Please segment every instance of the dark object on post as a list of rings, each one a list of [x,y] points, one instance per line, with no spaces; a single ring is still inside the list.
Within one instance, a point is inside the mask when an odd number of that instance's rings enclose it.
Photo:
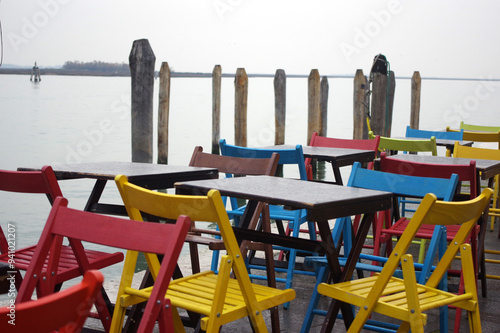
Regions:
[[[387,75],[388,71],[388,64],[387,60],[385,56],[381,54],[379,54],[375,56],[373,64],[370,72],[370,76],[374,73],[380,73],[386,75]]]

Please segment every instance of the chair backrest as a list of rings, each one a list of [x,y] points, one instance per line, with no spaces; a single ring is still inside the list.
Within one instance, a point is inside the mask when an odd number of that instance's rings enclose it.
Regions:
[[[450,178],[452,174],[457,174],[460,182],[470,182],[471,193],[470,191],[471,198],[477,197],[477,186],[476,165],[476,161],[470,161],[470,165],[444,164],[439,164],[421,163],[401,160],[387,156],[385,152],[382,152],[380,158],[380,171],[398,174],[408,175],[421,177]]]
[[[135,185],[128,182],[126,177],[122,175],[118,175],[115,180],[130,218],[137,220],[142,220],[141,212],[166,219],[176,219],[182,215],[186,215],[193,221],[201,221],[217,223],[228,255],[233,259],[232,265],[234,272],[242,293],[248,304],[257,304],[244,259],[242,255],[219,191],[215,190],[210,190],[206,196],[192,195],[177,195],[152,191]]]
[[[401,256],[407,252],[410,245],[417,232],[423,224],[441,226],[459,225],[461,226],[433,271],[426,283],[427,286],[436,288],[446,272],[459,249],[482,215],[488,207],[492,194],[492,189],[486,188],[479,197],[466,201],[450,202],[438,201],[434,194],[429,193],[425,196],[399,240],[380,273],[377,281],[367,297],[374,300],[379,298],[385,286],[396,270],[401,260]]]
[[[274,149],[252,148],[238,146],[227,144],[225,139],[221,139],[219,143],[222,155],[229,156],[247,158],[270,158],[273,153],[279,153],[279,160],[278,164],[281,165],[289,164],[298,166],[299,175],[301,180],[307,180],[307,175],[305,165],[305,161],[301,144],[292,149]]]
[[[226,177],[230,177],[234,175],[264,175],[275,176],[280,156],[276,153],[271,154],[270,158],[248,158],[228,156],[205,153],[204,154],[202,146],[196,146],[190,161],[189,166],[218,168],[217,169],[221,172],[226,174]]]
[[[498,143],[498,147],[500,150],[500,130],[498,131],[489,132],[473,131],[466,131],[462,129],[463,133],[463,140],[468,141],[474,141],[475,143],[480,142],[486,143],[490,142],[492,143],[496,142]],[[445,129],[449,132],[455,132],[460,130],[452,129],[449,126]]]
[[[455,140],[462,141],[463,139],[463,130],[455,132],[432,131],[428,130],[413,129],[409,126],[407,126],[406,133],[405,137],[420,138],[430,138],[434,136],[437,139]]]
[[[51,167],[49,166],[44,166],[41,171],[16,171],[0,170],[0,190],[4,191],[24,193],[35,193],[46,194],[52,204],[56,197],[63,196],[55,175]]]
[[[0,309],[0,331],[5,332],[18,333],[33,332],[48,333],[57,330],[68,332],[80,332],[91,309],[97,294],[101,289],[104,279],[102,273],[95,270],[86,272],[80,283],[62,291],[41,298],[34,301],[29,301],[17,304],[13,307],[6,306]]]
[[[418,197],[422,198],[428,193],[433,193],[438,199],[450,201],[453,197],[458,181],[458,176],[453,174],[447,178],[439,178],[412,176],[404,174],[398,174],[372,170],[362,168],[360,162],[355,162],[353,166],[347,186],[354,187],[391,192],[398,196]]]
[[[45,272],[51,272],[55,270],[50,267],[59,265],[59,255],[51,250],[54,242],[63,237],[67,238],[74,251],[82,271],[88,270],[89,262],[84,252],[78,249],[82,241],[107,246],[146,253],[151,264],[150,268],[154,278],[163,282],[153,289],[151,301],[147,303],[145,311],[159,311],[152,300],[163,299],[176,266],[178,258],[190,226],[190,221],[188,217],[179,215],[175,218],[178,222],[169,224],[151,223],[144,223],[72,209],[67,207],[67,199],[58,196],[55,201],[44,228],[30,266],[27,271],[19,292],[17,300],[21,302],[30,300],[35,287],[42,280],[51,279]],[[163,258],[160,266],[157,256],[152,254],[161,254]],[[48,266],[45,270],[44,264]]]
[[[483,159],[492,160],[500,160],[500,150],[487,148],[473,147],[459,145],[458,143],[455,143],[453,156],[459,158]]]
[[[467,124],[462,121],[460,123],[460,129],[462,129],[466,131],[473,131],[492,132],[496,132],[500,131],[500,126],[489,126],[479,125]]]
[[[375,152],[377,152],[379,144],[380,138],[377,134],[374,139],[345,139],[320,136],[317,132],[313,132],[309,145],[312,146],[324,147],[345,148],[367,150],[372,150]]]
[[[379,149],[386,151],[386,152],[391,151],[416,152],[431,152],[433,156],[437,156],[436,138],[432,137],[428,139],[400,139],[385,137],[380,137]],[[375,139],[376,136],[370,130],[369,135],[369,139]]]

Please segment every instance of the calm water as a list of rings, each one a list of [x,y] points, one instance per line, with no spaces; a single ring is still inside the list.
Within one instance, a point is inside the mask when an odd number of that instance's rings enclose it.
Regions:
[[[0,154],[2,158],[0,168],[13,170],[22,166],[40,166],[48,164],[113,160],[131,161],[130,125],[130,78],[44,76],[39,84],[30,83],[28,76],[0,75],[0,110],[2,117],[0,124]],[[460,120],[483,125],[499,124],[500,82],[423,80],[422,87],[420,129],[442,130],[447,126],[458,127]],[[194,146],[201,145],[206,152],[211,150],[211,78],[173,78],[171,84],[169,164],[188,164]],[[0,225],[5,229],[8,222],[23,221],[17,225],[17,247],[32,244],[37,241],[50,207],[44,197],[0,193]],[[248,146],[271,145],[274,141],[274,95],[272,78],[250,78],[248,102]],[[329,79],[329,94],[328,136],[352,138],[352,79]],[[307,132],[307,78],[287,79],[287,115],[286,144],[306,144]],[[406,79],[397,80],[392,136],[404,136],[405,128],[409,123],[411,81]],[[221,136],[234,143],[234,91],[232,78],[223,78],[222,85]],[[93,185],[91,180],[60,181],[63,193],[68,199],[71,207],[82,209]],[[103,195],[103,200],[119,203],[119,195],[111,183]],[[157,97],[155,97],[154,117],[156,129]],[[110,274],[118,276],[120,269],[111,270]],[[349,172],[347,167],[343,172],[345,180]]]

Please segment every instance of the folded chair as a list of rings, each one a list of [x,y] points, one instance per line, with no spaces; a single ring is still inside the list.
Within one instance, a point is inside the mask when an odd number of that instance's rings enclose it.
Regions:
[[[494,149],[461,146],[456,144],[454,149],[456,149],[456,155],[454,152],[454,157],[495,160],[500,160],[500,150]],[[500,264],[500,261],[485,257],[486,254],[493,255],[500,255],[500,251],[488,249],[481,250],[484,246],[483,241],[478,245],[479,255],[479,266],[481,274],[483,290],[483,296],[486,296],[486,283],[485,278],[500,280],[500,276],[488,274],[486,274],[486,264]],[[494,185],[491,179],[488,186],[494,189],[494,194],[491,206],[489,210],[489,214],[491,217],[491,231],[493,231],[495,217],[500,216],[500,209],[497,208],[498,202],[499,185],[498,183],[499,175],[494,176]],[[486,225],[484,225],[479,236],[480,241],[484,236]],[[498,237],[500,237],[500,229],[499,231]]]
[[[208,332],[218,332],[222,325],[241,318],[249,317],[253,328],[256,332],[266,332],[267,328],[262,315],[263,310],[274,308],[295,298],[295,291],[290,289],[280,290],[270,287],[251,283],[246,266],[221,197],[219,191],[211,190],[207,196],[189,195],[177,195],[154,192],[129,183],[125,176],[117,176],[115,179],[129,216],[136,220],[142,220],[142,212],[165,219],[175,219],[181,215],[188,215],[192,221],[214,222],[218,225],[227,254],[221,257],[218,275],[211,270],[176,279],[170,282],[165,298],[170,298],[173,311],[175,331],[183,332],[184,328],[177,310],[179,308],[202,315],[199,328]],[[128,254],[118,295],[113,319],[117,326],[121,325],[127,307],[144,301],[151,297],[149,289],[136,290],[130,287],[131,281],[129,277],[134,272],[136,257]],[[279,332],[279,316],[272,316],[273,324],[273,331]],[[155,267],[149,264],[151,270],[154,271]],[[230,277],[233,270],[234,278]]]
[[[227,156],[250,158],[268,158],[274,153],[279,153],[279,165],[290,165],[297,168],[301,180],[307,181],[307,176],[305,166],[305,160],[303,155],[302,146],[298,145],[292,149],[267,149],[243,147],[227,144],[226,140],[222,139],[219,144],[222,155]],[[271,219],[276,220],[280,233],[284,233],[291,234],[292,237],[298,237],[301,225],[307,223],[309,235],[310,239],[316,239],[315,224],[307,220],[307,210],[303,209],[295,210],[287,210],[283,206],[269,205],[270,215]],[[276,272],[286,272],[286,278],[276,278],[276,282],[285,282],[285,288],[292,288],[294,273],[313,276],[314,272],[306,269],[299,264],[296,265],[297,249],[292,249],[275,247],[276,249],[288,251],[287,259],[289,263],[284,267],[276,267]],[[228,212],[229,218],[241,216],[245,210],[245,206],[238,207],[233,205]],[[258,264],[254,264],[250,259],[249,269],[265,269],[264,265]],[[281,227],[281,221],[288,221],[288,232]],[[285,308],[288,308],[288,304],[285,304]]]
[[[104,279],[102,274],[99,271],[93,270],[85,273],[82,282],[63,291],[46,296],[34,301],[28,301],[11,306],[0,308],[0,332],[21,333],[31,332],[48,333],[57,330],[60,332],[80,332],[95,300],[97,294],[100,290]]]
[[[50,166],[44,166],[41,171],[12,171],[0,170],[0,190],[4,191],[24,193],[33,193],[46,194],[51,204],[59,196],[63,197],[55,175]],[[36,245],[32,245],[15,251],[15,253],[9,253],[7,240],[0,227],[0,262],[8,263],[11,256],[15,255],[16,281],[16,287],[19,288],[23,279],[19,271],[26,271],[30,265]],[[50,273],[56,276],[53,286],[59,288],[62,283],[81,275],[75,255],[71,248],[66,245],[62,245],[60,252],[62,257],[59,265],[53,268],[58,270]],[[100,269],[117,263],[122,261],[124,256],[121,252],[110,253],[85,249],[90,261],[90,267],[93,269]],[[22,228],[21,221],[18,227]]]
[[[279,154],[275,153],[268,158],[245,158],[204,153],[202,146],[197,146],[194,150],[189,165],[197,167],[207,167],[216,168],[227,177],[255,175],[264,175],[275,176],[279,159]],[[198,235],[207,234],[213,236],[211,237],[199,237],[200,244],[209,245],[213,248],[215,248],[213,238],[214,237],[218,238],[220,244],[223,248],[223,243],[220,239],[220,231],[211,229],[199,229],[194,224],[189,232]],[[200,271],[198,255],[197,242],[191,241],[190,246],[191,260],[193,267],[193,273],[199,273]],[[211,267],[212,271],[217,272],[219,259],[219,249],[215,249],[213,253]],[[262,207],[262,203],[257,210],[259,213],[248,228],[255,229],[259,218]],[[247,254],[245,249],[250,245],[244,240],[240,247],[243,256]],[[236,198],[229,198],[234,206],[236,205]],[[204,240],[209,243],[203,243]]]
[[[402,321],[398,332],[407,332],[411,329],[413,333],[424,332],[424,327],[427,323],[427,311],[447,305],[451,305],[465,309],[468,313],[471,332],[481,332],[481,326],[477,293],[470,245],[463,243],[483,213],[487,211],[492,193],[492,189],[485,189],[481,195],[469,201],[453,202],[438,201],[434,194],[427,194],[419,206],[407,228],[395,247],[389,259],[380,273],[371,277],[335,284],[329,284],[323,283],[318,286],[318,292],[335,300],[334,311],[340,306],[340,302],[352,304],[359,309],[352,323],[346,323],[349,332],[359,332],[370,316],[375,312]],[[445,225],[461,225],[460,229],[441,258],[433,272],[425,284],[419,284],[416,280],[412,256],[406,253],[415,235],[422,224]],[[436,288],[459,250],[464,273],[465,293],[458,295],[440,290]],[[392,276],[400,264],[402,267],[403,279]],[[333,325],[335,318],[328,324]]]
[[[458,175],[450,175],[447,179],[411,176],[389,173],[361,168],[361,164],[357,161],[353,166],[347,186],[352,187],[392,192],[395,197],[403,195],[422,199],[427,193],[432,192],[442,199],[452,200],[458,181]],[[377,213],[377,222],[373,229],[374,241],[374,251],[373,255],[360,254],[361,259],[372,261],[371,265],[362,262],[357,265],[358,270],[381,271],[380,263],[387,260],[380,257],[381,244],[385,243],[387,247],[387,252],[391,252],[392,246],[390,239],[381,240],[381,230],[385,222],[387,228],[391,224],[393,211],[382,211]],[[423,265],[416,265],[419,267],[418,278],[419,282],[424,283],[430,275],[434,257],[440,248],[442,253],[446,245],[444,228],[435,228]],[[334,241],[338,244],[342,232],[344,243],[344,258],[348,255],[352,247],[350,241],[352,237],[350,218],[341,218],[336,221],[332,234]],[[318,309],[319,296],[316,287],[310,301],[301,332],[304,333],[308,332],[313,320],[313,315],[326,315],[326,311]],[[326,260],[313,258],[318,268],[317,280],[316,285],[324,281],[326,277]],[[369,323],[370,330],[385,332],[381,323]],[[443,318],[442,326],[447,326],[446,318]],[[324,261],[319,263],[321,267],[317,264],[319,260]],[[342,259],[341,264],[346,261]]]
[[[151,332],[157,319],[162,332],[173,332],[173,321],[168,299],[164,297],[190,226],[190,220],[186,217],[179,217],[176,223],[169,224],[149,223],[141,223],[124,219],[71,209],[67,207],[67,200],[59,197],[55,202],[46,224],[25,278],[18,295],[17,302],[24,302],[30,300],[36,284],[41,283],[50,283],[52,277],[43,270],[45,259],[48,255],[49,266],[57,266],[60,259],[60,253],[52,250],[60,238],[67,238],[71,247],[75,250],[80,270],[84,273],[90,270],[89,260],[84,251],[79,251],[82,241],[107,246],[129,250],[127,260],[131,260],[130,256],[137,258],[137,252],[148,253],[147,257],[153,268],[153,273],[159,283],[155,284],[148,292],[149,300],[145,308],[138,332]],[[111,323],[111,315],[103,304],[102,296],[98,293],[95,305],[105,328],[115,331],[120,317],[114,317]],[[152,254],[162,254],[163,259],[160,267],[157,256]],[[115,309],[124,305],[117,303]]]
[[[380,136],[376,136],[374,140],[368,139],[344,139],[327,137],[323,136],[319,136],[317,132],[313,132],[309,145],[310,146],[322,147],[345,148],[351,149],[370,150],[374,150],[374,159],[377,157],[379,144],[380,140]],[[305,158],[305,163],[308,179],[311,180],[313,179],[313,167],[311,163],[313,159],[309,158]],[[373,169],[373,163],[369,163],[366,168]]]

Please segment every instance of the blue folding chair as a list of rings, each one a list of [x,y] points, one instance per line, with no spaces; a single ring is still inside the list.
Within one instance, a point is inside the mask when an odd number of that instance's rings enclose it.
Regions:
[[[278,165],[296,165],[299,172],[299,176],[301,180],[307,181],[307,175],[305,165],[305,161],[301,144],[292,149],[271,149],[251,148],[238,146],[227,144],[225,139],[220,139],[220,146],[221,154],[227,156],[250,158],[268,158],[274,153],[279,153],[279,159]],[[279,221],[289,221],[288,226],[291,232],[291,236],[298,238],[301,224],[307,223],[309,235],[312,240],[316,239],[315,224],[307,220],[307,210],[303,209],[297,210],[285,210],[283,206],[271,205],[269,207],[271,219]],[[287,267],[276,267],[276,272],[286,272],[286,278],[276,278],[276,282],[285,282],[285,288],[292,288],[294,273],[300,274],[314,276],[314,272],[310,270],[304,270],[296,266],[297,249],[281,248],[275,247],[275,249],[289,251]],[[236,198],[231,198],[231,206],[227,208],[229,217],[236,220],[244,214],[245,206],[238,206]],[[265,269],[265,266],[252,264],[250,257],[247,266],[250,269]],[[266,276],[256,275],[249,275],[253,278],[262,279],[266,279]],[[285,308],[288,308],[289,304],[285,304]],[[285,232],[282,228],[280,231]]]
[[[433,193],[442,200],[451,201],[458,183],[458,176],[454,173],[449,179],[439,178],[418,177],[387,173],[362,168],[360,163],[356,162],[353,166],[347,186],[352,187],[392,192],[396,196],[424,197],[428,193]],[[305,317],[302,328],[300,333],[305,333],[309,331],[315,315],[326,316],[326,311],[317,308],[321,296],[317,291],[317,286],[326,280],[328,269],[327,260],[323,257],[307,257],[306,262],[316,268],[317,279]],[[437,254],[441,255],[446,249],[446,231],[444,227],[440,226],[435,229],[423,264],[415,264],[418,283],[424,283],[429,277],[433,269],[432,264]],[[344,257],[339,258],[341,265],[343,265],[352,247],[353,231],[350,217],[344,217],[337,220],[332,231],[333,240],[337,245],[342,236],[344,244]],[[380,272],[382,267],[374,263],[377,262],[383,264],[388,258],[361,253],[360,259],[372,261],[372,264],[359,262],[356,267],[358,271]],[[369,320],[364,328],[376,332],[397,332],[398,325]],[[447,332],[447,309],[443,308],[441,312],[441,326],[442,332]],[[380,220],[392,212],[386,211],[378,213]],[[440,288],[447,289],[446,279],[442,280]]]
[[[461,141],[463,140],[463,134],[464,130],[462,129],[458,131],[454,132],[440,131],[422,130],[418,129],[413,129],[409,126],[407,126],[406,131],[406,138],[429,138],[434,137],[438,139],[452,140]],[[446,156],[451,156],[451,151],[447,149]]]

